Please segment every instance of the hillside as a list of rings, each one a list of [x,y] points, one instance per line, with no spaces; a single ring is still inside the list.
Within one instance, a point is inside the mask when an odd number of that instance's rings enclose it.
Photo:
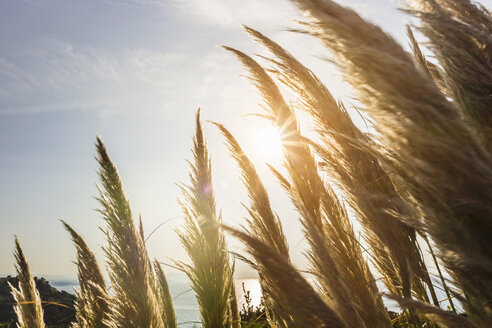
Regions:
[[[46,325],[51,328],[57,328],[66,327],[75,319],[75,314],[73,307],[75,296],[64,291],[60,291],[50,285],[50,283],[44,278],[35,278],[36,285],[40,293],[41,298],[45,304],[43,304],[44,318]],[[8,282],[17,288],[18,282],[17,277],[6,276],[8,277],[0,277],[0,327],[9,327],[8,323],[13,323],[9,326],[14,327],[16,316],[13,307],[14,301]]]

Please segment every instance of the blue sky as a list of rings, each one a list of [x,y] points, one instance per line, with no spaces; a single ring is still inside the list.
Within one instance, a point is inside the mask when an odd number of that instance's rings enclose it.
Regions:
[[[187,168],[184,159],[189,158],[195,110],[200,105],[204,119],[222,122],[234,133],[255,162],[267,185],[275,208],[282,218],[294,257],[302,267],[302,239],[295,212],[266,169],[265,160],[279,167],[278,159],[265,157],[256,151],[258,135],[265,123],[245,114],[261,112],[259,97],[246,80],[239,76],[244,73],[238,63],[217,46],[227,44],[252,54],[263,53],[241,30],[240,23],[259,29],[284,46],[321,77],[336,96],[350,103],[350,91],[330,64],[320,58],[330,55],[310,37],[287,32],[285,28],[294,26],[291,20],[301,18],[300,13],[285,0],[18,0],[0,0],[0,224],[0,273],[13,273],[13,236],[18,234],[35,274],[74,275],[74,250],[58,219],[64,219],[83,235],[102,261],[103,236],[98,227],[104,224],[96,212],[96,163],[94,159],[94,144],[96,133],[101,135],[120,171],[136,217],[141,212],[147,233],[167,218],[175,218],[154,234],[148,243],[150,255],[169,263],[170,259],[187,260],[173,230],[181,226],[177,182],[187,182]],[[238,225],[246,214],[239,203],[247,200],[233,161],[229,157],[222,138],[211,125],[205,126],[212,158],[218,205],[227,224]],[[349,0],[341,2],[354,7],[404,43],[404,23],[409,20],[395,10],[395,4],[385,0]],[[241,265],[238,274],[248,276],[251,272]],[[231,247],[236,250],[238,245],[231,241]]]

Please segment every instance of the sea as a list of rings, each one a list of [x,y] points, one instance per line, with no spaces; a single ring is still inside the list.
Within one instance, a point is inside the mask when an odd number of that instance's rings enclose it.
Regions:
[[[200,320],[200,315],[197,301],[191,288],[188,278],[184,274],[178,273],[169,273],[166,275],[171,293],[179,327],[186,328],[201,327]],[[257,279],[235,279],[235,285],[239,308],[241,309],[245,302],[245,292],[249,292],[252,306],[258,306],[261,300],[261,291],[259,283]],[[63,290],[70,293],[74,293],[74,289],[78,287],[78,283],[77,278],[57,277],[50,277],[46,277],[52,286],[59,290]]]

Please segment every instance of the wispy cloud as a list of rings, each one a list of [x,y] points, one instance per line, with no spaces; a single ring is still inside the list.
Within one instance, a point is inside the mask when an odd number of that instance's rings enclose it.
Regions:
[[[210,0],[206,1],[200,0],[172,0],[168,2],[178,10],[182,17],[187,17],[193,19],[200,19],[204,22],[213,24],[222,27],[236,27],[240,24],[263,25],[266,23],[273,24],[279,23],[284,24],[286,19],[292,19],[298,13],[289,1],[273,1],[251,0],[248,1],[234,0],[223,1],[219,0]]]
[[[163,8],[167,6],[169,2],[169,0],[99,0],[104,3],[113,5],[128,6],[137,6],[151,8]]]
[[[289,49],[312,68],[326,64],[312,58],[313,55],[325,55],[326,51],[304,36],[281,32],[282,28],[289,26],[292,19],[301,18],[300,13],[286,0],[265,1],[256,0],[97,0],[101,10],[107,12],[109,19],[113,19],[106,5],[135,6],[152,10],[152,14],[162,12],[168,25],[162,25],[157,18],[137,32],[138,38],[130,33],[127,43],[120,30],[112,30],[114,38],[106,36],[103,42],[93,35],[85,34],[75,28],[63,35],[51,35],[51,30],[41,31],[29,31],[29,35],[36,35],[36,41],[23,38],[11,40],[2,45],[0,52],[0,114],[11,113],[70,110],[95,110],[103,114],[134,110],[163,110],[206,103],[217,107],[217,95],[221,98],[233,94],[229,81],[240,71],[231,59],[225,55],[217,60],[219,51],[214,46],[225,43],[253,53],[256,51],[246,37],[238,38],[240,24],[250,25],[266,33]],[[134,14],[133,9],[118,12],[120,22],[124,22]],[[169,47],[148,42],[150,36],[163,35],[162,43],[169,43]],[[181,38],[176,38],[170,27],[178,31],[186,31]],[[57,0],[23,0],[36,3],[53,3]],[[210,39],[196,41],[194,32]],[[327,79],[330,88],[333,73],[328,70]],[[360,4],[360,0],[346,0],[354,5]],[[43,12],[57,11],[54,6]],[[62,38],[69,41],[61,41],[53,38]],[[326,68],[318,71],[327,72]]]
[[[189,55],[173,53],[171,54],[141,49],[128,50],[121,53],[112,53],[99,49],[87,47],[80,47],[64,42],[48,40],[37,46],[17,49],[11,57],[4,56],[0,58],[0,113],[9,113],[98,108],[102,112],[122,111],[132,108],[142,110],[162,107],[163,102],[174,90],[174,81],[179,78],[179,70],[189,59]]]

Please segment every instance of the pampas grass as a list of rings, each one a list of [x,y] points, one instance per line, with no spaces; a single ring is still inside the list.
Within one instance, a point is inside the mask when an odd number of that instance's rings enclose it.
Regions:
[[[491,209],[491,192],[492,172],[490,168],[491,155],[460,115],[460,99],[448,100],[428,77],[419,72],[406,52],[395,41],[376,26],[367,22],[354,12],[331,1],[299,0],[294,2],[312,17],[312,22],[305,25],[309,32],[319,38],[337,57],[337,63],[357,93],[366,110],[375,121],[375,126],[381,137],[381,142],[389,148],[391,152],[380,152],[379,160],[384,163],[385,168],[408,194],[413,203],[423,214],[422,218],[409,218],[417,226],[421,226],[435,242],[440,252],[439,256],[458,285],[467,296],[462,300],[477,324],[485,325],[491,318],[491,295],[492,259],[487,247],[492,232]]]
[[[19,283],[18,288],[16,288],[9,284],[16,303],[14,309],[17,316],[17,328],[44,328],[45,326],[43,319],[43,311],[40,297],[37,289],[26,258],[22,248],[16,236],[15,239],[15,248],[16,270]]]
[[[110,299],[111,308],[107,325],[111,327],[164,327],[158,300],[151,263],[148,257],[144,241],[134,224],[129,202],[124,191],[123,186],[116,167],[107,152],[102,140],[98,137],[96,147],[100,167],[99,174],[103,188],[98,199],[102,207],[99,211],[107,223],[106,234],[108,245],[105,249],[110,280],[114,296]]]
[[[162,317],[163,317],[164,327],[169,328],[177,328],[177,321],[173,303],[172,297],[170,293],[168,283],[166,277],[162,268],[160,264],[157,260],[154,260],[154,268],[158,293],[158,301],[160,306]]]
[[[83,238],[69,225],[66,222],[62,221],[65,228],[70,234],[77,251],[77,259],[76,263],[78,272],[79,290],[76,291],[76,300],[75,304],[76,316],[76,322],[71,327],[76,328],[104,327],[109,311],[109,297],[103,276],[95,257],[94,253],[90,249]]]
[[[242,181],[246,188],[250,201],[250,205],[247,209],[251,219],[247,219],[247,224],[253,232],[255,236],[267,245],[273,248],[287,260],[289,260],[289,251],[288,246],[279,217],[271,208],[269,197],[265,188],[253,164],[244,152],[235,138],[222,124],[214,123],[225,137],[232,156],[236,161],[240,169]]]
[[[317,165],[309,146],[301,135],[292,109],[286,104],[275,83],[262,67],[250,57],[239,51],[228,47],[224,47],[239,59],[249,72],[253,83],[262,95],[267,105],[268,114],[282,133],[286,167],[291,181],[283,180],[283,185],[301,216],[306,238],[310,244],[310,251],[308,255],[313,271],[324,294],[333,303],[333,307],[348,326],[359,327],[363,322],[372,326],[389,326],[389,320],[373,278],[364,259],[345,210],[330,186],[326,185],[319,175]],[[332,250],[328,253],[331,258],[327,258],[326,248]],[[323,238],[317,238],[319,233]]]
[[[447,1],[439,0],[415,0],[410,2],[407,10],[419,19],[418,29],[428,38],[427,46],[439,62],[445,83],[448,87],[454,102],[464,116],[471,124],[476,125],[475,129],[485,138],[485,142],[489,143],[490,129],[492,122],[492,116],[490,112],[492,105],[492,98],[490,94],[492,87],[492,45],[491,34],[492,18],[485,8],[468,0]]]
[[[400,298],[393,295],[388,295],[389,298],[394,300],[398,302],[402,308],[407,308],[412,309],[420,313],[425,315],[444,327],[453,328],[471,328],[475,327],[466,317],[457,315],[453,313],[443,310],[438,307],[432,305],[417,301],[405,298]]]
[[[245,206],[251,219],[247,219],[248,228],[253,236],[275,251],[278,255],[283,257],[286,262],[290,263],[288,245],[282,227],[280,220],[277,214],[273,212],[267,192],[253,164],[245,154],[237,141],[231,133],[222,125],[218,123],[214,123],[219,129],[226,139],[232,156],[236,161],[241,172],[242,181],[246,188],[250,201],[250,206]],[[260,283],[270,325],[280,327],[289,327],[288,322],[292,321],[290,314],[278,310],[282,307],[278,303],[278,295],[270,294],[272,282],[268,273],[261,270],[262,266],[255,262],[251,262],[252,266],[258,271]]]
[[[185,199],[181,202],[185,216],[185,228],[177,233],[191,260],[191,264],[179,263],[180,267],[187,275],[190,280],[198,302],[204,328],[219,328],[238,327],[240,323],[233,281],[233,270],[230,263],[224,236],[220,228],[221,218],[217,214],[211,174],[211,162],[203,133],[200,117],[200,110],[196,115],[196,128],[193,143],[193,150],[194,162],[189,163],[191,168],[190,179],[190,185],[181,187]]]
[[[183,197],[180,202],[185,215],[184,227],[177,233],[191,263],[176,262],[188,277],[198,302],[203,328],[238,328],[249,324],[240,322],[233,280],[234,268],[227,247],[224,230],[243,241],[250,256],[238,255],[258,272],[270,327],[433,327],[437,324],[448,327],[488,327],[492,319],[492,253],[489,246],[492,233],[492,156],[489,137],[492,81],[491,46],[492,20],[488,9],[466,0],[415,0],[404,9],[420,21],[415,27],[427,38],[425,50],[408,26],[411,54],[377,26],[364,20],[354,11],[329,0],[292,0],[308,17],[296,31],[316,36],[334,56],[334,61],[355,91],[359,108],[370,117],[375,133],[364,133],[352,121],[344,105],[336,99],[316,76],[279,45],[253,29],[245,27],[246,31],[272,54],[272,58],[263,57],[271,67],[267,70],[244,52],[224,46],[242,63],[265,102],[265,115],[281,132],[285,174],[270,166],[271,171],[288,195],[299,215],[308,247],[309,272],[303,274],[293,266],[280,219],[271,205],[268,194],[254,166],[232,134],[221,123],[214,123],[225,137],[232,156],[237,163],[250,201],[245,206],[249,217],[242,226],[247,232],[224,226],[217,211],[212,181],[211,161],[198,110],[190,166],[190,184],[181,186]],[[119,173],[99,137],[96,144],[101,186],[98,199],[108,246],[104,248],[111,287],[107,288],[94,255],[85,242],[69,225],[63,222],[77,249],[77,265],[80,289],[77,293],[75,327],[177,328],[178,324],[166,276],[158,261],[151,262],[147,252],[141,217],[137,229]],[[15,239],[19,288],[12,288],[20,328],[44,328],[41,302],[20,243]],[[447,296],[457,298],[463,306],[466,316],[441,309],[422,255],[417,235],[422,236],[433,258]],[[301,107],[314,121],[318,135],[315,141],[303,137],[293,108],[286,103],[273,77],[293,93]],[[388,297],[398,302],[404,311],[391,321],[367,259],[373,262],[386,285]],[[355,234],[349,214],[353,212],[362,225],[365,243],[361,243]],[[441,262],[451,278],[447,280],[440,267]],[[334,183],[342,191],[336,194],[330,183]]]
[[[253,29],[245,27],[246,31],[259,43],[267,48],[276,58],[268,60],[274,67],[272,71],[280,82],[293,92],[304,110],[309,113],[316,123],[316,128],[324,144],[314,146],[318,154],[324,161],[324,167],[338,182],[338,186],[346,192],[348,202],[357,213],[358,218],[366,232],[365,238],[369,246],[377,256],[373,256],[374,262],[382,275],[387,286],[392,292],[409,296],[411,288],[422,294],[422,285],[424,280],[432,288],[428,274],[416,244],[416,234],[414,229],[400,222],[386,210],[393,209],[400,213],[407,210],[389,178],[369,149],[372,147],[370,138],[363,133],[355,126],[343,105],[335,100],[329,91],[316,76],[279,45]],[[422,298],[427,299],[424,289]],[[437,299],[433,293],[434,302],[438,303]]]
[[[254,258],[257,264],[260,268],[260,271],[271,278],[272,285],[267,286],[269,295],[274,295],[275,301],[275,313],[283,313],[282,319],[292,318],[286,321],[286,327],[304,327],[331,328],[344,327],[344,325],[336,313],[324,302],[322,298],[291,264],[283,256],[267,245],[259,240],[245,233],[230,228],[226,228],[230,233],[239,238],[247,245],[248,251]]]

